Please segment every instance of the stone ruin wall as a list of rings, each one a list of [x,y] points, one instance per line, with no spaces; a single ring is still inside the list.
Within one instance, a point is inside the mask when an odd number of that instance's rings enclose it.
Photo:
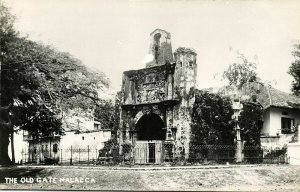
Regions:
[[[150,34],[151,38],[149,53],[153,54],[154,58],[152,62],[146,64],[146,68],[139,70],[135,70],[124,72],[123,77],[121,103],[125,105],[120,110],[120,124],[118,132],[118,143],[129,143],[133,144],[137,137],[135,126],[139,118],[144,114],[151,112],[159,115],[165,124],[166,132],[166,142],[175,144],[175,156],[180,156],[184,153],[185,158],[188,158],[191,126],[191,111],[194,101],[193,91],[195,87],[197,74],[197,68],[196,53],[193,49],[180,47],[175,51],[174,56],[175,62],[167,64],[169,60],[173,61],[173,56],[170,39],[170,34],[165,31],[156,30]],[[156,42],[154,36],[158,31],[161,35],[159,43],[158,56],[156,57],[154,47]],[[169,100],[178,101],[178,103],[173,105],[159,103]],[[171,56],[165,54],[169,52]]]

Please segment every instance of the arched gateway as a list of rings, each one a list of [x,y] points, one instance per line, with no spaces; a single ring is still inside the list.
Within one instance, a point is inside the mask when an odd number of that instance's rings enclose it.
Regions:
[[[162,29],[156,29],[150,35],[150,43],[149,52],[152,56],[153,60],[147,63],[145,68],[137,70],[132,70],[123,72],[122,87],[121,91],[118,95],[118,99],[120,108],[120,125],[117,131],[117,136],[120,147],[120,154],[124,156],[126,160],[131,159],[137,164],[160,163],[166,161],[171,161],[177,156],[184,155],[188,159],[189,148],[190,126],[191,120],[189,110],[193,103],[193,99],[189,94],[190,90],[195,86],[197,71],[196,54],[192,49],[179,47],[173,55],[172,51],[171,40],[171,34]]]
[[[155,163],[161,163],[162,159],[163,141],[165,141],[166,137],[166,131],[165,126],[163,121],[157,114],[151,113],[150,114],[146,114],[141,117],[138,121],[135,126],[137,131],[137,139],[135,143],[135,147],[134,151],[135,156],[134,158],[136,163],[140,164]]]
[[[157,115],[153,113],[149,113],[151,114],[146,114],[141,117],[135,126],[136,126],[137,134],[137,140],[145,140],[149,141],[154,140],[165,140],[166,136],[166,132],[163,120]]]

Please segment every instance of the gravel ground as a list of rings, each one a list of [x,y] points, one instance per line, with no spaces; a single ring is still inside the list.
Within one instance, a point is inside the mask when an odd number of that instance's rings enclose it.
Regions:
[[[45,189],[50,190],[133,190],[182,190],[229,191],[235,191],[239,190],[246,191],[300,191],[300,166],[280,165],[269,165],[267,166],[254,166],[250,167],[244,166],[236,167],[204,168],[184,169],[184,168],[152,170],[153,169],[124,169],[120,170],[102,167],[101,168],[55,167],[22,167],[0,168],[0,189],[36,189],[41,190]],[[6,183],[5,177],[10,177],[17,178],[17,184],[12,184]],[[30,178],[35,181],[32,184]],[[25,183],[21,183],[26,178]]]

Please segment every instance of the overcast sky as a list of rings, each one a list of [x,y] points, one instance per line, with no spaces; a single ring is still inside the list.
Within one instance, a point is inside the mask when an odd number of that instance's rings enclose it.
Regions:
[[[292,78],[287,72],[293,58],[291,54],[293,42],[300,39],[300,1],[294,1],[171,1],[116,1],[84,0],[6,0],[7,4],[17,17],[16,28],[24,34],[28,34],[30,39],[52,45],[61,51],[67,51],[82,61],[91,68],[95,68],[104,72],[111,81],[114,90],[120,90],[122,72],[126,70],[143,68],[145,66],[143,62],[148,51],[150,40],[149,35],[154,29],[159,28],[166,30],[171,33],[173,51],[180,46],[194,48],[198,54],[197,58],[198,68],[198,88],[213,87],[220,85],[220,75],[229,64],[236,56],[237,51],[244,54],[250,60],[257,62],[259,76],[264,80],[276,81],[278,89],[289,92]]]

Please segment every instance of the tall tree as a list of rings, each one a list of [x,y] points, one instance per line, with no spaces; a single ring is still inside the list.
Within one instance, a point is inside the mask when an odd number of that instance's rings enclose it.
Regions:
[[[253,157],[260,155],[260,132],[262,128],[263,124],[262,118],[263,112],[262,106],[256,103],[245,102],[243,97],[245,93],[240,91],[247,86],[243,86],[250,82],[256,82],[258,78],[256,70],[256,64],[247,60],[244,55],[240,54],[238,56],[239,62],[231,64],[228,69],[224,71],[223,75],[224,79],[228,80],[230,86],[233,86],[235,92],[233,95],[229,95],[234,99],[238,99],[244,104],[237,122],[241,129],[240,136],[241,140],[245,142],[244,148],[245,159]],[[237,153],[241,152],[237,147]]]
[[[248,82],[252,82],[256,81],[257,78],[256,65],[254,62],[250,62],[248,59],[247,60],[243,54],[238,54],[238,56],[239,62],[232,63],[228,68],[228,69],[224,71],[223,75],[223,79],[229,80],[228,81],[230,86],[231,84],[239,89],[246,83]]]
[[[1,90],[0,92],[1,100],[2,102],[3,92],[4,91],[3,86],[2,79],[3,75],[2,73],[3,71],[3,56],[7,53],[7,49],[9,42],[13,41],[17,34],[13,26],[14,20],[15,18],[10,13],[7,7],[5,7],[2,3],[2,1],[0,1],[0,53],[1,81],[0,85]],[[1,102],[0,109],[0,137],[1,141],[0,148],[0,164],[8,164],[10,161],[8,154],[8,149],[7,147],[9,143],[9,134],[11,134],[12,127],[9,118],[9,109],[10,109],[12,105],[8,105],[4,106]]]
[[[94,117],[99,121],[101,122],[101,127],[104,129],[108,129],[113,130],[113,129],[115,125],[115,119],[116,117],[115,112],[115,107],[112,101],[104,101],[102,105],[98,105],[95,109],[94,113]]]
[[[1,38],[1,112],[0,121],[1,125],[0,134],[1,138],[0,153],[0,164],[9,164],[10,160],[7,153],[7,149],[9,142],[9,136],[12,132],[14,127],[19,127],[24,130],[28,131],[32,134],[38,136],[45,136],[53,134],[53,132],[60,134],[63,132],[61,125],[62,119],[68,112],[74,109],[79,109],[86,114],[91,114],[96,105],[100,105],[104,101],[98,96],[100,90],[108,86],[109,82],[103,73],[93,72],[89,70],[78,60],[67,53],[60,52],[50,47],[26,39],[19,36],[13,29],[13,18],[9,13],[7,8],[1,5],[1,22],[7,23],[7,27],[1,28],[4,38]]]
[[[243,102],[243,109],[241,112],[239,119],[239,124],[241,128],[241,138],[243,139],[244,143],[244,154],[245,160],[254,162],[258,159],[260,158],[261,152],[260,148],[261,146],[260,137],[260,133],[263,127],[263,107],[259,104],[251,103],[247,102]]]
[[[295,95],[299,96],[300,94],[300,43],[294,45],[294,51],[292,53],[293,57],[294,55],[294,60],[289,68],[289,69],[288,73],[293,76],[294,79],[292,83],[292,93]]]

